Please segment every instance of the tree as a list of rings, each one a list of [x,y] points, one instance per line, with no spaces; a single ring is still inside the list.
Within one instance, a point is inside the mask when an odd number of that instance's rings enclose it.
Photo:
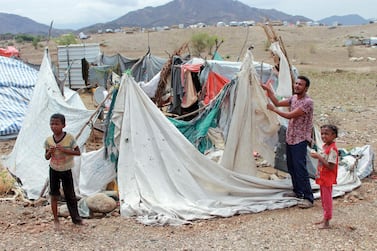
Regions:
[[[70,34],[64,34],[57,38],[55,40],[58,45],[64,45],[77,44],[76,38],[74,34],[72,33],[68,33]]]
[[[193,48],[194,54],[194,56],[198,56],[200,57],[203,52],[207,49],[208,51],[208,55],[212,55],[212,50],[218,40],[217,36],[212,36],[206,33],[202,32],[201,33],[197,33],[192,36],[191,39],[191,43]]]

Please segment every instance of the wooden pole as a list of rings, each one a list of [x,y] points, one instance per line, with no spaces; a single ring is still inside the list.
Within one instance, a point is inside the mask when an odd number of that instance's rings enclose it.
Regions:
[[[89,125],[92,120],[97,113],[100,112],[101,109],[103,109],[103,105],[112,94],[112,92],[109,92],[105,98],[98,106],[94,113],[93,113],[85,124],[81,129],[79,133],[76,135],[76,139],[78,139],[80,137],[84,130],[87,125]]]

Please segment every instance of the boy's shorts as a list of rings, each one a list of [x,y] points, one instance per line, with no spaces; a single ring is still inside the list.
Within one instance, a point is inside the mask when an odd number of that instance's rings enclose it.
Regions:
[[[63,171],[57,171],[53,169],[50,166],[49,173],[49,179],[50,189],[49,194],[52,196],[59,196],[61,195],[60,190],[60,183],[63,182],[65,186],[74,188],[73,187],[73,181],[72,174],[71,170]]]

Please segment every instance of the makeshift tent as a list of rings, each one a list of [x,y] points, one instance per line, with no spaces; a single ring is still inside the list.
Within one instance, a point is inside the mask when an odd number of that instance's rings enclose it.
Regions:
[[[284,198],[281,194],[290,187],[288,182],[268,181],[231,171],[205,157],[171,124],[138,86],[130,76],[124,76],[116,101],[114,110],[113,121],[116,126],[119,145],[118,182],[121,202],[121,214],[127,216],[140,216],[139,220],[146,224],[181,224],[194,219],[203,219],[218,216],[229,216],[239,213],[256,212],[268,209],[280,208],[294,205],[298,202],[292,198]],[[245,143],[237,139],[241,146],[237,149],[245,148]],[[252,88],[248,83],[243,88]],[[244,151],[240,151],[240,154],[249,154]],[[241,103],[248,100],[240,99]],[[248,165],[244,168],[254,168]],[[253,116],[251,110],[249,116]],[[240,87],[241,91],[245,90]]]
[[[12,138],[16,137],[21,127],[22,122],[24,118],[27,107],[32,96],[37,77],[38,71],[19,60],[12,58],[4,57],[0,56],[0,138]]]
[[[211,160],[197,150],[164,115],[142,90],[132,77],[124,75],[114,102],[114,107],[111,118],[114,128],[115,143],[119,153],[117,178],[121,204],[121,215],[128,217],[135,217],[144,224],[184,224],[196,219],[206,219],[219,216],[228,217],[233,215],[287,207],[297,204],[298,199],[283,197],[284,192],[292,190],[290,179],[276,180],[266,180],[254,176],[256,166],[251,157],[253,150],[263,151],[269,144],[259,145],[264,137],[268,138],[271,132],[277,132],[277,119],[270,117],[272,113],[266,110],[266,98],[256,78],[256,72],[253,66],[251,52],[248,50],[234,86],[234,98],[229,104],[232,110],[227,139],[221,164]],[[67,130],[75,134],[90,115],[88,111],[72,108],[65,104],[61,95],[55,86],[53,76],[48,61],[45,57],[37,82],[39,96],[33,96],[28,115],[12,153],[5,158],[5,166],[23,181],[29,198],[37,197],[47,175],[47,163],[43,158],[43,140],[51,133],[48,127],[49,116],[43,113],[51,114],[55,108],[67,114]],[[81,155],[80,174],[79,190],[88,195],[103,190],[106,182],[114,177],[114,165],[104,158],[104,149]],[[334,196],[353,189],[361,184],[359,176],[362,167],[362,176],[368,175],[373,158],[371,148],[367,146],[358,151],[361,157],[357,166],[341,164],[339,172],[338,185],[334,187]],[[315,191],[319,187],[312,182],[312,187]],[[86,137],[82,136],[79,141],[80,146]]]
[[[106,87],[108,79],[111,79],[111,73],[114,72],[119,75],[128,70],[130,70],[132,75],[137,82],[147,82],[151,80],[161,69],[166,60],[162,58],[154,56],[148,51],[143,57],[135,59],[131,59],[118,54],[111,56],[106,55],[102,54],[93,64],[89,66],[88,71],[88,81],[90,85],[94,86],[98,85],[101,86]]]
[[[171,113],[176,113],[180,115],[183,114],[182,101],[193,100],[192,106],[196,106],[199,111],[187,119],[185,114],[176,118],[171,118],[171,120],[186,137],[203,153],[208,151],[214,146],[213,141],[223,141],[227,136],[230,123],[233,101],[236,99],[234,90],[237,85],[230,83],[233,87],[226,87],[226,91],[220,93],[223,87],[237,76],[240,71],[242,62],[235,62],[212,60],[206,60],[199,58],[194,58],[189,60],[179,57],[174,57],[171,73],[171,90],[172,102],[168,110]],[[257,82],[265,82],[270,79],[274,79],[274,85],[278,86],[279,81],[278,76],[274,73],[272,65],[253,61],[254,75],[258,76]],[[152,98],[155,94],[156,88],[150,88],[159,81],[159,75],[155,75],[157,79],[153,78],[148,84],[139,83],[143,90]],[[280,151],[276,158],[278,160],[278,169],[286,171],[286,162],[280,161],[284,152]],[[274,164],[274,154],[264,148],[264,156],[272,166]],[[280,82],[280,89],[285,89],[291,91],[291,80]],[[264,139],[264,145],[267,141],[270,146],[277,144],[277,136]],[[190,89],[201,93],[199,98],[193,95],[188,98],[187,90]],[[216,126],[220,128],[215,139],[206,133],[213,134]],[[218,98],[207,109],[203,110],[203,106],[209,103],[214,98]],[[285,135],[279,138],[283,144],[285,141]],[[293,67],[294,76],[298,75],[297,70]],[[187,83],[190,83],[191,88],[187,88]],[[284,124],[287,121],[280,121]],[[210,90],[215,90],[212,94]],[[196,83],[193,83],[194,78]]]
[[[144,224],[181,224],[197,219],[206,219],[218,216],[226,217],[241,213],[258,212],[265,210],[292,206],[297,203],[297,199],[283,197],[283,193],[291,189],[290,179],[273,181],[258,178],[254,176],[240,173],[244,170],[251,172],[255,167],[253,161],[247,163],[241,162],[237,165],[237,161],[244,159],[250,160],[251,150],[257,149],[254,125],[268,115],[257,106],[249,103],[251,98],[237,98],[248,89],[247,93],[259,99],[265,100],[259,82],[242,75],[249,75],[254,72],[249,51],[242,65],[243,70],[240,74],[232,122],[233,132],[245,131],[233,139],[233,143],[225,145],[225,155],[231,156],[225,164],[219,164],[209,159],[199,152],[169,121],[153,103],[130,76],[124,76],[115,103],[112,120],[116,127],[115,136],[119,152],[118,169],[118,182],[121,204],[121,215],[135,217]],[[343,193],[360,185],[360,181],[354,171],[346,170],[341,184],[334,188],[335,194]],[[238,170],[230,170],[232,166],[240,166]],[[269,128],[277,125],[265,123]],[[319,189],[313,182],[312,189]]]
[[[49,124],[50,116],[54,113],[63,113],[66,117],[66,126],[65,130],[76,136],[83,128],[85,128],[78,140],[79,145],[83,146],[87,139],[90,131],[86,124],[93,112],[86,109],[78,94],[67,88],[64,89],[64,97],[62,94],[55,79],[48,54],[46,50],[35,87],[33,95],[30,102],[20,131],[13,149],[9,155],[2,158],[3,164],[10,172],[19,178],[22,183],[22,187],[29,199],[38,199],[48,175],[48,162],[44,157],[44,150],[43,145],[45,138],[52,134]]]
[[[65,85],[72,89],[77,89],[84,88],[87,83],[83,73],[83,69],[85,69],[85,66],[96,61],[100,54],[100,45],[97,43],[85,43],[83,44],[77,44],[63,45],[57,46],[58,66],[58,75],[60,79],[65,79]]]

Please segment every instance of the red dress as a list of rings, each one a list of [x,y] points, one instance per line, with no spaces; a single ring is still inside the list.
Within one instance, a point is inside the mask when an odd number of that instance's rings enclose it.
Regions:
[[[327,162],[335,164],[335,167],[331,170],[327,168],[319,161],[318,164],[316,182],[319,185],[328,186],[332,186],[333,184],[337,184],[338,159],[338,150],[336,145],[334,141],[332,144],[328,145],[324,144],[323,147],[323,151],[322,156]]]

